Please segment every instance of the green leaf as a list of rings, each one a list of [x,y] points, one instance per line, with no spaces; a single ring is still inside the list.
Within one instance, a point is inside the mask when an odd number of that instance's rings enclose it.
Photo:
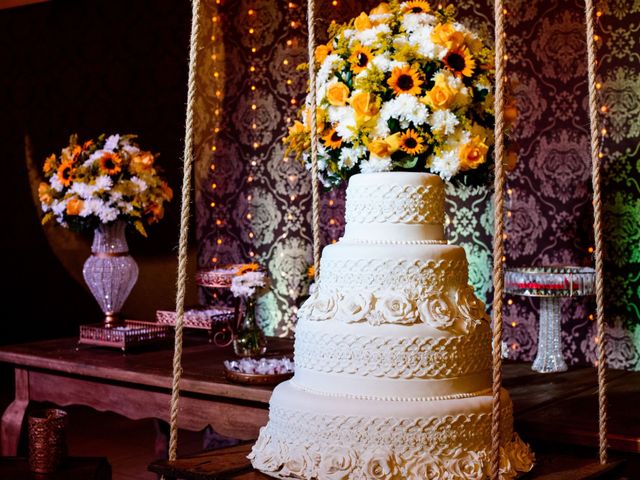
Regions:
[[[414,168],[417,164],[418,160],[418,157],[407,156],[395,162],[394,161],[394,165],[399,168],[408,169]]]

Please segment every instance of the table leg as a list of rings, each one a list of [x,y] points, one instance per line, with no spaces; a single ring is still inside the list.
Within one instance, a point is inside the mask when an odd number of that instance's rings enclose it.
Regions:
[[[24,416],[29,403],[29,373],[26,369],[15,368],[15,396],[14,400],[5,411],[2,417],[0,432],[0,452],[2,456],[17,456],[17,453]]]
[[[544,373],[566,371],[568,368],[564,360],[562,350],[561,321],[561,309],[559,297],[540,297],[539,331],[538,350],[537,355],[531,368],[537,372]]]

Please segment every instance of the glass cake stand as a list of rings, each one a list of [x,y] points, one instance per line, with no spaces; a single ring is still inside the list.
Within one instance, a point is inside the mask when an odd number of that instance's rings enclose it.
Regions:
[[[509,268],[505,270],[505,291],[510,294],[540,298],[540,312],[538,350],[531,369],[543,373],[564,371],[568,368],[564,360],[562,352],[561,321],[561,307],[560,302],[563,297],[586,296],[595,294],[595,270],[588,267],[564,266]]]

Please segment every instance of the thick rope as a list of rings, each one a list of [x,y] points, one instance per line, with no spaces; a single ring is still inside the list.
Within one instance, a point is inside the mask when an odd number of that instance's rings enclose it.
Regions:
[[[589,93],[589,107],[591,134],[592,175],[593,195],[594,223],[596,286],[597,344],[598,360],[597,364],[599,413],[599,457],[601,465],[607,463],[607,391],[605,339],[604,292],[604,263],[603,252],[604,246],[602,222],[601,171],[601,149],[598,122],[598,101],[596,68],[597,70],[595,31],[595,12],[593,0],[586,0],[585,14],[586,18]]]
[[[503,316],[504,265],[503,261],[504,253],[504,200],[505,178],[504,164],[505,158],[504,138],[505,128],[504,108],[505,66],[505,48],[504,9],[503,0],[495,0],[495,65],[496,71],[495,102],[494,106],[495,116],[494,219],[493,262],[493,284],[494,288],[493,307],[493,343],[492,347],[493,361],[492,403],[491,450],[491,478],[498,480],[500,467],[501,421],[502,352]]]
[[[195,104],[196,76],[196,62],[198,49],[200,0],[192,0],[192,18],[190,42],[188,82],[188,91],[185,128],[185,139],[183,157],[183,179],[181,197],[181,208],[176,305],[175,344],[173,362],[173,377],[170,416],[170,431],[169,460],[173,461],[177,458],[178,430],[179,398],[182,370],[181,366],[183,343],[184,309],[187,279],[188,244],[193,157],[194,116]]]
[[[318,145],[317,118],[316,97],[317,93],[316,86],[315,51],[316,46],[315,29],[315,0],[308,0],[307,4],[308,40],[308,48],[309,66],[308,73],[309,77],[310,99],[310,119],[312,175],[312,218],[313,252],[315,278],[318,279],[320,267],[320,202],[317,153]]]

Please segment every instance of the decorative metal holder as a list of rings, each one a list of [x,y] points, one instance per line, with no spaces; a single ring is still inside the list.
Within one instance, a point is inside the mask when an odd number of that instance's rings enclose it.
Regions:
[[[510,294],[540,298],[540,311],[538,352],[532,366],[533,371],[544,373],[566,371],[567,366],[562,353],[561,320],[561,309],[560,300],[564,297],[586,296],[595,294],[595,270],[587,267],[565,266],[509,268],[505,270],[505,291]]]
[[[200,330],[204,330],[208,332],[210,341],[217,346],[228,346],[233,337],[233,332],[232,327],[235,317],[234,308],[225,306],[213,306],[187,310],[184,317],[184,327],[188,329]],[[158,324],[175,327],[177,317],[175,311],[168,311],[158,310],[156,313],[156,320]]]
[[[157,324],[158,323],[132,320],[127,320],[123,322],[112,326],[106,326],[102,324],[81,325],[79,344],[114,348],[118,348],[125,352],[132,348],[163,343],[167,342],[173,338],[173,330],[170,326]]]

